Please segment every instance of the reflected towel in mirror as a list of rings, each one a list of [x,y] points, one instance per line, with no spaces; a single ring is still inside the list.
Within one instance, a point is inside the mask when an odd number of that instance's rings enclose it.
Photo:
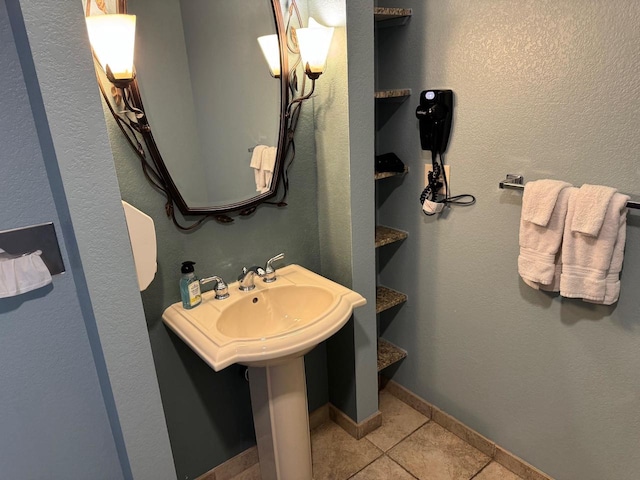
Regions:
[[[254,173],[256,185],[256,191],[263,193],[267,192],[270,189],[274,170],[277,153],[277,148],[263,145],[257,145],[253,150],[250,167],[254,169]]]

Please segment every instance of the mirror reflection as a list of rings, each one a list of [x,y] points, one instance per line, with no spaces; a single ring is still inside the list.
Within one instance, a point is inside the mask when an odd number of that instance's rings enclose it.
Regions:
[[[127,6],[128,12],[137,15],[136,54],[137,81],[148,122],[167,169],[188,206],[194,208],[234,204],[269,191],[278,142],[280,118],[280,82],[270,75],[257,40],[259,36],[277,33],[271,0],[237,0],[231,1],[189,0],[158,1],[148,0],[130,0]],[[264,158],[265,168],[260,163]]]
[[[333,31],[309,18],[309,26],[304,28],[296,0],[237,0],[233,2],[194,0],[167,0],[158,4],[147,0],[117,0],[83,0],[87,24],[96,62],[98,82],[107,105],[125,137],[138,154],[144,174],[153,185],[166,196],[166,212],[179,229],[196,229],[209,215],[221,222],[231,222],[230,211],[249,216],[262,201],[284,207],[288,188],[287,171],[295,156],[294,135],[303,102],[313,95],[316,81],[323,72]],[[174,205],[185,215],[205,215],[186,227],[176,220]],[[135,38],[136,68],[131,63],[132,42],[123,42],[125,38]],[[133,27],[137,29],[135,36],[129,34]]]

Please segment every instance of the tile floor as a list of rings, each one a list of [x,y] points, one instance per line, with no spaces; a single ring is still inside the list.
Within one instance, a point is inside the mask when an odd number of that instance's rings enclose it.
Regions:
[[[311,432],[313,471],[315,480],[494,480],[520,480],[520,477],[493,461],[486,455],[384,390],[380,393],[379,408],[382,413],[382,426],[360,440],[356,440],[330,420]],[[236,476],[232,480],[260,480],[259,464]]]

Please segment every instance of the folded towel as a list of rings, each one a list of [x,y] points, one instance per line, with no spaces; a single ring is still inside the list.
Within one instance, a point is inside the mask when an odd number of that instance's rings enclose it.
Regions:
[[[522,210],[521,217],[524,220],[543,227],[547,226],[556,205],[556,201],[561,190],[571,186],[570,184],[562,181],[547,179],[529,182],[525,186],[522,203]]]
[[[265,172],[262,167],[263,167],[263,160],[264,152],[269,148],[264,145],[258,145],[254,147],[251,159],[250,167],[254,169],[254,175],[256,186],[256,191],[262,193],[266,186]]]
[[[574,232],[579,232],[596,238],[603,224],[609,202],[617,190],[610,187],[584,184],[577,193],[576,202],[576,210],[572,224],[570,229]]]
[[[563,265],[560,284],[560,295],[571,298],[581,298],[591,302],[609,304],[616,302],[619,295],[619,282],[618,275],[621,269],[626,231],[620,233],[626,224],[627,204],[629,197],[616,192],[608,201],[604,195],[596,194],[596,197],[588,197],[573,190],[570,196],[563,239],[562,256]],[[582,205],[577,202],[585,202],[595,210],[600,210],[601,206],[594,203],[597,198],[600,203],[607,202],[607,208],[597,236],[582,233],[573,229],[578,212],[590,209]],[[614,260],[614,249],[616,253]]]
[[[267,147],[264,151],[262,157],[262,166],[261,170],[263,171],[264,179],[264,186],[261,193],[265,193],[270,189],[275,165],[277,151],[277,147]]]
[[[520,247],[520,254],[518,258],[518,270],[525,283],[533,288],[555,291],[559,290],[560,269],[558,252],[562,241],[569,196],[573,190],[578,190],[565,183],[561,188],[547,188],[545,197],[531,196],[528,183],[525,187],[525,196],[523,200],[523,208],[520,225],[519,241]],[[534,207],[530,205],[538,201],[545,206],[554,203],[549,218],[542,226],[525,219],[525,212],[541,212],[546,209]],[[537,217],[536,221],[542,222],[545,220]],[[540,182],[530,182],[534,184],[540,184]]]
[[[256,169],[262,169],[262,155],[264,150],[269,147],[262,145],[256,145],[253,150],[251,159],[250,163],[250,167]]]
[[[541,290],[552,292],[560,292],[560,284],[562,268],[562,260],[561,247],[556,255],[554,261],[555,271],[554,269],[553,280],[548,284],[537,284],[537,287],[533,285],[533,289],[538,287]]]
[[[261,168],[268,172],[273,172],[274,170],[277,151],[277,147],[266,147],[262,157],[262,164]]]
[[[627,209],[626,207],[620,216],[618,235],[614,247],[611,263],[605,279],[605,294],[603,302],[591,302],[594,303],[600,303],[606,305],[611,305],[619,300],[620,288],[620,273],[622,269],[626,239]]]

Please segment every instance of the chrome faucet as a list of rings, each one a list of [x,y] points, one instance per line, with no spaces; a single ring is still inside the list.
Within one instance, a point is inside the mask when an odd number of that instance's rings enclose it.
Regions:
[[[238,278],[239,283],[240,281],[239,288],[242,291],[249,291],[255,289],[255,276],[256,274],[261,277],[265,277],[265,270],[257,266],[253,266],[249,268],[243,266],[242,272]]]
[[[219,300],[223,300],[229,297],[230,295],[228,291],[228,287],[224,280],[221,277],[213,275],[215,276],[208,277],[200,280],[200,284],[204,285],[211,282],[216,282],[214,286],[215,295],[215,299]]]
[[[285,257],[284,253],[280,253],[267,261],[265,267],[265,275],[262,280],[266,283],[270,283],[276,281],[276,271],[271,264],[276,261],[281,260]]]

